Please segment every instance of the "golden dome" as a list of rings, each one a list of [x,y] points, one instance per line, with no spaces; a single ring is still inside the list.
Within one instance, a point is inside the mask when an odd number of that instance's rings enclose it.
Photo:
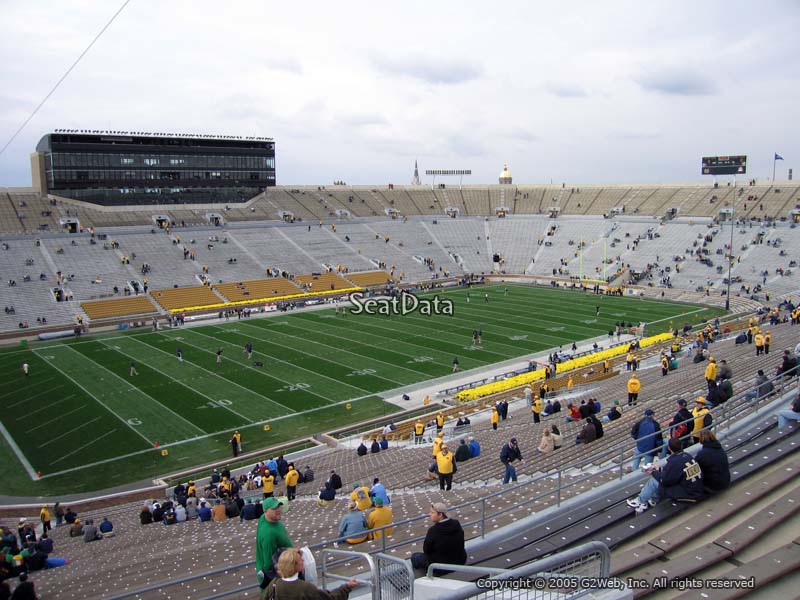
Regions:
[[[500,178],[511,178],[512,176],[510,171],[509,171],[507,163],[505,164],[504,165],[503,170],[500,175]]]

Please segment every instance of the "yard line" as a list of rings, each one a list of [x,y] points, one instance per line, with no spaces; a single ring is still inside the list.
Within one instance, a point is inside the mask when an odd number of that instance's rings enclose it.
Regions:
[[[14,440],[4,426],[0,421],[0,431],[7,442],[29,476],[33,481],[39,479],[37,472],[33,468]]]
[[[182,386],[204,397],[213,402],[216,402],[216,399],[212,398],[204,393],[191,387],[176,379],[164,372],[148,363],[144,363],[145,365]],[[232,409],[227,406],[219,405],[224,407],[227,410],[248,422],[249,423],[253,423],[254,421]],[[169,354],[161,350],[138,340],[132,340],[154,349],[165,354]],[[129,354],[115,347],[116,351],[131,358],[136,358]],[[239,387],[243,387],[238,384],[225,380],[226,381]],[[207,370],[207,372],[219,378],[219,376]],[[102,339],[97,341],[104,343]],[[251,389],[247,391],[254,393]]]
[[[312,371],[289,362],[282,360],[264,352],[254,351],[254,353],[271,358],[276,362],[282,363],[293,369],[301,370],[310,373],[316,377],[321,377],[334,382],[338,385],[358,390],[373,395],[373,393],[354,385],[343,382],[323,374]],[[219,343],[222,343],[239,348],[239,346],[233,343],[211,336],[199,332],[193,329],[192,333],[214,340]],[[287,384],[292,385],[290,382],[278,377],[273,374],[268,375]],[[331,401],[319,394],[309,392],[324,399],[330,403]],[[238,361],[237,364],[245,364]]]
[[[108,436],[114,433],[117,429],[113,429],[87,443],[73,451],[60,457],[60,458],[50,463],[50,467],[61,461],[73,455],[91,445],[94,444]]]
[[[284,333],[279,330],[270,330],[246,323],[240,323],[263,333],[272,333],[289,337],[333,349],[339,352],[343,352],[357,356],[362,360],[368,360],[388,365],[395,369],[412,370],[369,357],[358,355],[343,348],[336,348],[318,341],[312,340]],[[314,358],[333,363],[350,370],[356,370],[356,368],[325,357],[321,357],[299,349],[293,346],[293,350]],[[372,376],[395,384],[399,386],[408,385],[389,378],[376,373]],[[256,338],[262,341],[275,343],[266,338]],[[424,374],[414,371],[412,371],[416,374],[424,377]]]
[[[81,405],[81,406],[66,413],[58,415],[58,416],[50,420],[28,429],[28,433],[32,432],[58,420],[62,419],[67,416],[74,413],[86,408],[86,405]]]
[[[333,324],[329,324],[328,320],[323,321],[301,318],[298,316],[296,321],[292,326],[306,331],[313,332],[315,327],[324,328],[323,333],[341,338],[343,340],[368,345],[371,343],[363,341],[363,336],[367,336],[370,338],[377,338],[379,342],[384,343],[388,340],[379,334],[361,330],[355,330],[347,327],[343,328]],[[404,340],[395,340],[400,343],[419,347],[430,353],[445,355],[449,361],[452,353],[426,346],[421,346],[412,342]],[[443,362],[431,361],[426,364],[438,365],[446,368],[449,375],[451,366],[450,362]],[[413,359],[421,355],[420,354],[410,355],[392,348],[392,352]],[[341,332],[351,332],[358,336],[362,336],[361,339],[346,336]],[[420,373],[428,380],[431,376],[425,373]],[[311,326],[311,328],[304,327],[300,324],[305,324]],[[396,330],[391,330],[397,333],[403,333]],[[336,324],[342,321],[335,321]]]
[[[31,387],[45,383],[55,379],[51,377],[43,380],[38,380],[33,382],[30,387]],[[12,389],[12,390],[1,395],[0,394],[0,399],[1,399],[18,391],[18,389]]]
[[[464,351],[466,344],[467,337],[465,334],[465,343],[462,344],[454,341],[438,340],[443,343],[458,346],[458,350],[440,350],[402,339],[402,343],[420,347],[428,352],[435,351],[445,354],[459,354]],[[408,331],[402,331],[394,328],[382,326],[370,323],[365,323],[366,326],[381,329],[387,331],[391,331],[394,335],[405,333],[417,338],[429,339],[432,331],[428,330],[426,334],[419,334]],[[508,356],[508,355],[490,351],[480,347],[475,348],[489,354],[501,357],[500,360],[488,361],[475,360],[481,364],[479,366],[503,361],[513,357]],[[370,335],[378,336],[378,334],[371,333]]]
[[[184,361],[208,373],[220,378],[227,383],[237,386],[248,392],[268,401],[275,406],[276,409],[283,411],[288,410],[292,413],[297,412],[265,395],[243,386],[232,380],[212,372],[193,362],[188,360]],[[171,354],[157,347],[137,339],[131,338],[135,341],[145,345],[150,348],[171,356]],[[187,345],[205,350],[205,349],[187,343]],[[168,335],[163,337],[169,339]],[[250,420],[251,424],[254,421]]]
[[[113,410],[86,389],[83,385],[79,383],[71,376],[54,364],[48,362],[49,366],[55,369],[81,389],[90,397],[92,398],[112,414],[115,416],[134,432],[141,437],[150,445],[154,443]]]
[[[649,325],[662,322],[669,320],[673,320],[685,317],[689,315],[704,311],[707,308],[700,308],[695,310],[684,313],[679,314],[653,321],[646,321],[644,325]]]
[[[63,387],[63,383],[53,388],[44,390],[38,393],[14,403],[7,406],[7,408],[12,408],[19,405],[32,400],[37,397]]]
[[[154,451],[150,447],[149,449],[141,450],[91,463],[85,464],[60,471],[43,475],[41,479],[58,476],[65,474],[82,470],[88,468],[92,468],[97,466],[140,455]],[[296,414],[304,414],[311,413],[337,406],[340,406],[374,396],[381,398],[376,393],[366,395],[341,401],[331,404],[308,409],[302,413],[297,413],[284,415],[256,422],[252,425],[253,427],[276,422],[293,416]],[[198,436],[160,445],[159,448],[168,448],[186,444],[233,432],[239,429],[238,427],[219,431],[209,434]]]
[[[171,409],[167,406],[159,402],[154,398],[141,390],[128,381],[101,364],[71,348],[67,345],[65,346],[83,358],[90,361],[96,365],[101,369],[107,372],[127,385],[129,389],[134,390],[149,399],[160,407],[176,416],[178,418],[197,430],[204,434],[207,432]]]
[[[42,411],[53,407],[54,406],[72,398],[76,395],[71,393],[70,395],[49,405],[45,406],[21,416],[15,420],[20,421]]]
[[[301,336],[285,333],[276,328],[269,329],[260,327],[256,325],[242,322],[241,324],[248,325],[252,328],[265,332],[273,332],[279,335],[285,336],[327,347],[335,350],[339,352],[344,352],[362,359],[366,358],[371,361],[382,363],[394,369],[399,369],[411,372],[423,378],[428,377],[425,373],[391,363],[372,357],[365,357],[355,352],[329,345],[317,340],[310,340]],[[289,326],[306,331],[310,330],[298,326],[292,321]],[[400,352],[392,351],[410,358],[415,357]],[[407,385],[396,381],[390,380],[399,385]],[[334,335],[329,333],[325,335]],[[385,377],[380,378],[387,379]]]
[[[273,374],[263,371],[245,363],[230,359],[228,359],[237,364],[243,366],[261,375],[266,376],[289,385],[293,385],[285,380],[278,377]],[[210,354],[215,354],[214,352],[187,341],[185,336],[181,342],[184,346],[188,346]],[[307,389],[302,390],[314,396],[319,397],[330,403],[331,401],[326,398]],[[219,343],[223,343],[236,346],[237,345],[217,339],[212,336],[207,336],[203,334],[199,334],[214,340]],[[278,403],[281,406],[293,413],[297,413],[297,412],[285,405]],[[162,335],[168,339],[167,332],[160,332],[159,335]],[[183,333],[187,333],[190,331],[185,329]],[[263,354],[258,352],[253,352],[256,354]],[[193,334],[198,332],[192,330]],[[180,333],[178,330],[174,333]]]
[[[41,449],[58,440],[95,422],[103,418],[99,416],[91,420],[83,423],[72,429],[56,437],[52,438],[41,445],[37,448]]]

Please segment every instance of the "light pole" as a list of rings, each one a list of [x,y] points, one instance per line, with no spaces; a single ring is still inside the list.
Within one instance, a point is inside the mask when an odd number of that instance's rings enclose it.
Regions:
[[[733,259],[733,242],[734,238],[735,216],[736,190],[735,188],[736,184],[735,174],[733,180],[733,197],[730,216],[731,222],[731,229],[729,253],[729,265],[727,281],[727,287],[725,308],[726,312],[730,310],[730,298],[731,278],[731,274]]]

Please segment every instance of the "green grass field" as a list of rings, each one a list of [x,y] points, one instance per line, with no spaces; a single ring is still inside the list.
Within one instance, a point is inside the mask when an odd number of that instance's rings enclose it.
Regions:
[[[398,411],[398,407],[384,402],[378,394],[451,373],[453,356],[457,356],[464,371],[608,333],[616,321],[648,322],[648,334],[708,319],[722,311],[671,302],[597,296],[576,292],[521,286],[498,286],[473,289],[468,304],[464,288],[439,292],[455,302],[455,316],[335,316],[332,310],[282,314],[158,332],[144,331],[110,334],[75,340],[32,344],[31,348],[0,351],[0,367],[3,434],[0,438],[1,473],[9,495],[47,495],[84,492],[119,485],[232,456],[228,440],[235,428],[242,432],[244,451],[277,444]],[[483,346],[471,347],[472,328],[483,329]],[[253,360],[248,360],[243,348],[248,341],[254,345]],[[20,369],[22,362],[30,363],[30,376],[24,377]],[[216,363],[216,350],[223,349],[221,365]],[[183,363],[175,356],[178,347],[183,351]],[[129,375],[131,360],[139,375]]]

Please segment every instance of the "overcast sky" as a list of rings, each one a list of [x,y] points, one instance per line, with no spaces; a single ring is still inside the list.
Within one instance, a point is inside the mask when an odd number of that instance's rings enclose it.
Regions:
[[[495,183],[504,162],[508,162],[516,183],[574,182],[579,183],[700,181],[701,155],[748,154],[748,177],[771,178],[773,152],[783,155],[776,178],[784,180],[790,166],[800,178],[799,98],[800,1],[623,1],[547,2],[315,2],[133,0],[0,158],[0,186],[30,185],[29,155],[42,135],[56,128],[77,128],[272,136],[276,140],[278,184],[325,184],[340,179],[352,184],[410,183],[415,157],[423,169],[472,169],[465,183]],[[1,0],[0,5],[0,141],[1,148],[123,2]]]

